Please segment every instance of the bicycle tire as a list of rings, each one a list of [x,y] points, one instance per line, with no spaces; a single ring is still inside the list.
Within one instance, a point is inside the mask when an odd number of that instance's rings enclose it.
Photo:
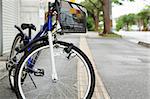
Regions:
[[[9,60],[13,57],[16,45],[20,38],[22,41],[22,36],[19,32],[19,34],[17,34],[13,42],[11,49],[10,54],[8,58],[8,60]],[[7,63],[6,65],[6,69],[9,70],[9,67]]]
[[[12,67],[7,65],[9,65],[10,64],[6,63],[6,69],[7,69],[9,73],[8,72],[9,83],[12,90],[14,90],[14,77],[13,79],[14,75],[15,74],[11,74],[14,73],[14,67],[13,66],[16,65],[12,63],[12,65],[11,63]],[[14,57],[15,53],[15,48],[17,47],[17,43],[21,43],[22,39],[22,36],[19,32],[19,34],[17,34],[13,42],[13,45],[12,45],[10,54],[9,59],[10,60]]]
[[[85,93],[82,98],[85,99],[91,99],[92,96],[94,91],[95,85],[95,77],[94,70],[90,61],[86,55],[78,48],[73,45],[69,43],[64,42],[60,41],[56,41],[54,45],[59,45],[64,47],[62,48],[68,48],[72,45],[72,47],[70,49],[76,53],[77,57],[79,57],[79,60],[80,58],[82,62],[85,62],[82,65],[86,66],[84,67],[87,72],[87,74],[88,78],[86,78],[88,82],[87,88],[85,88]],[[23,56],[19,62],[19,63],[16,69],[15,76],[16,74],[15,79],[15,85],[16,95],[18,99],[26,99],[26,97],[23,91],[24,88],[26,87],[27,87],[28,91],[31,87],[32,86],[28,87],[27,86],[27,85],[31,85],[32,84],[28,84],[29,82],[27,78],[24,80],[27,81],[27,84],[25,84],[25,86],[23,89],[23,84],[22,86],[20,78],[22,74],[22,72],[25,68],[24,64],[27,64],[24,62],[27,62],[30,57],[31,56],[35,54],[36,52],[41,51],[44,49],[49,48],[48,42],[47,44],[43,43],[40,44],[39,44],[33,47],[30,52]],[[30,93],[32,97],[32,95],[35,95],[31,93],[32,91],[31,92],[27,92],[28,94]],[[30,95],[28,95],[26,96],[31,96]],[[39,91],[43,92],[40,90],[39,90]],[[57,97],[53,98],[56,99],[56,98]],[[61,99],[63,99],[62,96]],[[36,99],[35,96],[34,98]],[[72,98],[75,99],[77,98]],[[78,80],[77,82],[79,82]],[[52,90],[51,88],[50,90]],[[59,94],[58,92],[57,94]],[[69,99],[71,99],[70,97]],[[39,83],[39,80],[38,81]],[[44,85],[43,86],[44,88]],[[78,97],[79,99],[79,96]]]
[[[8,75],[9,81],[9,85],[10,83],[11,90],[14,90],[14,80],[15,68],[14,67],[10,67],[12,68],[10,69],[8,74],[9,76]]]
[[[10,57],[9,55],[10,59],[14,54],[15,48],[18,41],[20,39],[19,43],[20,42],[23,40],[23,36],[19,33],[20,34],[17,34],[14,40],[11,50]]]

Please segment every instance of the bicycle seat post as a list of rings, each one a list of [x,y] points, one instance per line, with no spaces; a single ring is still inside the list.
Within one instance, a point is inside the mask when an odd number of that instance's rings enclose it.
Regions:
[[[31,28],[29,28],[29,39],[31,39]]]

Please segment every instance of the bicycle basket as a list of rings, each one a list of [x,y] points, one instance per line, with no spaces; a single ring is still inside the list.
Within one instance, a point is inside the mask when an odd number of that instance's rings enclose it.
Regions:
[[[86,9],[82,6],[78,4],[66,1],[61,1],[61,5],[60,12],[61,13],[60,16],[60,22],[62,30],[62,32],[69,33],[86,33]]]

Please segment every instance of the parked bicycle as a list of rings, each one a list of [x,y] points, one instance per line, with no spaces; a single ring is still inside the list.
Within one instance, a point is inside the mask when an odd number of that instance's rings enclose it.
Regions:
[[[87,56],[78,48],[71,43],[64,42],[57,39],[57,35],[60,33],[69,32],[69,31],[74,32],[86,32],[85,23],[85,13],[82,6],[78,4],[70,2],[65,1],[61,1],[55,0],[54,4],[49,2],[48,7],[48,19],[43,27],[43,31],[39,32],[32,41],[29,35],[29,39],[25,39],[26,36],[20,36],[21,40],[16,40],[20,43],[18,48],[17,43],[13,43],[14,47],[13,46],[11,52],[9,66],[7,63],[7,67],[11,67],[10,72],[13,74],[11,83],[14,84],[15,91],[18,99],[75,99],[91,99],[94,91],[95,85],[95,76],[93,68],[91,63]],[[15,76],[14,74],[12,71],[15,71]],[[22,54],[20,58],[19,54]],[[57,28],[60,26],[62,28]],[[15,50],[17,52],[14,54]],[[67,7],[66,9],[63,7]],[[69,22],[71,23],[64,23]]]
[[[15,25],[14,27],[20,32],[16,35],[16,36],[14,40],[12,45],[10,54],[8,58],[8,60],[6,64],[6,68],[9,72],[8,74],[10,85],[12,90],[14,90],[14,82],[15,68],[17,65],[22,56],[26,54],[29,50],[30,49],[25,49],[24,51],[20,53],[19,50],[21,50],[25,45],[26,47],[28,43],[29,44],[31,41],[36,39],[42,36],[43,35],[47,35],[47,26],[46,28],[47,23],[46,23],[37,35],[32,39],[31,34],[32,34],[32,30],[36,31],[36,27],[32,24],[28,24],[24,23],[21,26],[21,28]],[[25,30],[28,29],[28,35],[21,30]]]

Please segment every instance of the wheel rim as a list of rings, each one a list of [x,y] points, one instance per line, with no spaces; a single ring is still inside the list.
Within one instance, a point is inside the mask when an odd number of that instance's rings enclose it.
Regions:
[[[42,82],[43,84],[42,83],[44,89],[42,90],[48,90],[45,88],[53,87],[53,90],[57,90],[58,92],[56,93],[49,90],[50,96],[47,96],[53,99],[58,99],[55,97],[59,97],[60,93],[64,95],[68,94],[69,98],[68,99],[86,98],[89,92],[91,83],[91,77],[90,72],[88,66],[85,61],[81,56],[80,54],[79,54],[75,51],[73,51],[76,56],[77,54],[78,60],[74,63],[78,63],[76,64],[78,67],[76,68],[69,68],[72,66],[65,68],[65,71],[70,70],[71,70],[73,71],[69,71],[65,74],[64,74],[66,78],[61,79],[61,71],[56,71],[59,72],[59,76],[58,74],[59,79],[58,84],[49,82],[50,84],[51,85],[46,85],[46,83]],[[26,86],[29,85],[28,78],[25,78],[28,80],[25,80],[26,84],[25,82],[22,86],[21,83],[21,79],[20,79],[22,74],[23,68],[26,67],[25,65],[27,61],[28,61],[30,57],[34,55],[34,54],[42,49],[46,49],[50,46],[45,46],[41,48],[37,50],[36,50],[26,58],[22,64],[22,65],[19,72],[18,79],[18,85],[20,93],[20,94],[22,97],[24,99],[27,97],[25,96],[30,96],[29,93],[29,92],[33,94],[30,95],[34,95],[37,91],[33,90],[31,91],[30,92]],[[80,80],[81,76],[78,76],[80,71],[80,73],[84,70],[79,70],[79,65],[80,66],[81,66],[82,65],[86,66],[82,68],[85,68],[84,75],[86,74],[87,78],[85,76],[85,81],[83,80],[82,82],[83,76]],[[44,81],[49,80],[51,76],[45,76],[46,80],[45,78]],[[76,75],[75,79],[77,79],[77,81],[73,81],[74,76],[71,75],[74,74]],[[58,55],[60,58],[59,54],[63,54],[62,53],[57,54],[59,53],[55,54],[55,56],[56,58],[57,56]],[[41,98],[43,94],[47,95],[45,94],[47,93],[42,93],[42,94],[40,98]],[[35,81],[37,84],[36,80],[38,79],[34,78]],[[30,83],[30,85],[34,85],[31,82]],[[78,71],[78,73],[73,72],[76,71]],[[72,62],[70,59],[69,62]],[[75,69],[77,70],[73,70],[71,69]],[[38,99],[38,97],[34,98],[36,99],[36,98]],[[68,84],[71,83],[72,85]],[[65,90],[60,90],[63,89]],[[48,75],[50,75],[49,73]],[[48,77],[48,79],[46,78]],[[63,87],[67,87],[65,88]],[[63,99],[62,97],[61,99]],[[80,63],[81,62],[83,63]],[[70,66],[70,63],[69,64]],[[69,73],[70,72],[72,73]],[[30,87],[31,89],[31,86]],[[81,86],[83,87],[80,87]],[[84,88],[85,87],[87,88]],[[39,95],[40,97],[40,94]]]
[[[16,53],[15,48],[20,44],[21,40],[21,36],[18,36],[15,41],[14,46],[12,48],[11,55],[10,53],[10,58],[14,57],[14,56]]]
[[[15,68],[13,68],[8,72],[10,72],[9,76],[10,82],[12,89],[14,88],[14,78],[15,72]]]

